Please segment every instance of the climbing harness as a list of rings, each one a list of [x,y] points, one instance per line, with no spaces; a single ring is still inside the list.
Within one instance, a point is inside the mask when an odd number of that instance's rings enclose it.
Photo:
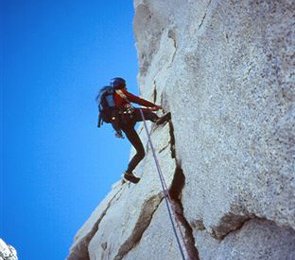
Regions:
[[[126,95],[119,89],[115,90],[115,92],[122,98],[126,100],[129,104],[127,104],[127,106],[123,109],[125,110],[121,110],[120,109],[119,114],[129,115],[130,119],[131,118],[133,117],[133,113],[135,109],[134,108],[130,103]]]
[[[139,109],[142,117],[148,140],[154,159],[158,173],[161,183],[168,212],[169,216],[176,239],[181,255],[183,260],[185,260],[185,251],[187,251],[185,244],[184,236],[183,235],[179,224],[172,206],[172,200],[170,195],[163,175],[159,164],[151,138],[144,115],[144,114],[141,108],[140,109]],[[180,233],[180,238],[178,233],[178,232]],[[177,229],[178,227],[178,231],[177,233]],[[187,254],[188,256],[188,252],[186,252]]]

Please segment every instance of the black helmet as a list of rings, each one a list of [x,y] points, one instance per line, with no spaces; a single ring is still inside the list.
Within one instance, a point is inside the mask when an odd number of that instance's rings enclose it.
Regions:
[[[117,89],[120,89],[125,87],[126,86],[126,82],[123,78],[117,77],[116,77],[112,79],[110,83],[111,86]]]

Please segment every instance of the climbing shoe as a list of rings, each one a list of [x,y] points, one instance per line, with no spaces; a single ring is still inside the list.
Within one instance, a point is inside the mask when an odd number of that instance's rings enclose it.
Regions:
[[[157,119],[155,123],[157,124],[155,125],[160,125],[165,123],[169,121],[170,119],[171,121],[171,114],[169,111],[168,113],[158,119]]]
[[[135,184],[139,182],[140,180],[140,178],[135,176],[133,173],[125,172],[124,175],[124,180],[127,181],[131,182]]]

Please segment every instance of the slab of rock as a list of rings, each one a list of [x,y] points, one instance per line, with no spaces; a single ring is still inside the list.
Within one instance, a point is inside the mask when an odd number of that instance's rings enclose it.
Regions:
[[[94,212],[89,219],[80,230],[76,236],[75,241],[70,251],[69,260],[84,259],[123,259],[140,241],[144,233],[149,227],[154,215],[162,201],[164,195],[161,184],[159,179],[151,149],[146,146],[146,156],[144,161],[140,163],[136,170],[137,175],[141,177],[140,183],[136,184],[118,182],[107,197]],[[175,160],[171,156],[169,126],[167,123],[165,126],[149,128],[153,141],[159,163],[167,185],[170,186],[174,177],[176,166]],[[163,246],[171,244],[169,241],[164,241]],[[169,221],[167,227],[171,228]],[[165,223],[169,220],[165,218]],[[172,240],[174,238],[169,235]]]
[[[13,246],[6,244],[6,242],[0,238],[0,260],[18,260],[17,253],[16,249]]]
[[[142,237],[139,243],[130,252],[124,259],[128,260],[139,259],[143,260],[158,259],[181,259],[181,255],[178,248],[173,232],[173,230],[169,222],[167,210],[166,206],[163,200],[154,214],[149,228],[144,232]]]
[[[290,228],[285,228],[279,227],[270,221],[255,219],[246,222],[240,230],[233,232],[226,237],[221,242],[211,237],[210,234],[205,231],[195,233],[196,238],[196,244],[199,250],[201,259],[212,259],[221,260],[226,259],[230,260],[243,259],[295,259],[295,231]]]
[[[186,217],[190,223],[201,222],[210,234],[220,239],[228,233],[236,229],[246,220],[253,217],[266,218],[280,225],[295,228],[295,220],[294,135],[295,131],[294,114],[294,75],[292,71],[294,63],[293,1],[203,1],[136,1],[135,28],[140,65],[139,82],[146,87],[142,91],[147,96],[153,95],[151,88],[157,89],[157,100],[162,102],[165,108],[172,112],[177,159],[180,163],[186,178],[182,201]],[[143,23],[146,27],[142,33]]]

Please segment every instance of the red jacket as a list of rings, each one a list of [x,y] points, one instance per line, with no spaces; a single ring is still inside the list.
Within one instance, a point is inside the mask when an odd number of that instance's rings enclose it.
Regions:
[[[114,99],[116,107],[123,109],[127,107],[131,102],[147,107],[155,107],[156,105],[151,102],[150,102],[132,94],[125,89],[121,89],[118,91],[117,89],[114,95]],[[125,96],[126,98],[123,97]],[[118,94],[119,93],[121,94]]]

